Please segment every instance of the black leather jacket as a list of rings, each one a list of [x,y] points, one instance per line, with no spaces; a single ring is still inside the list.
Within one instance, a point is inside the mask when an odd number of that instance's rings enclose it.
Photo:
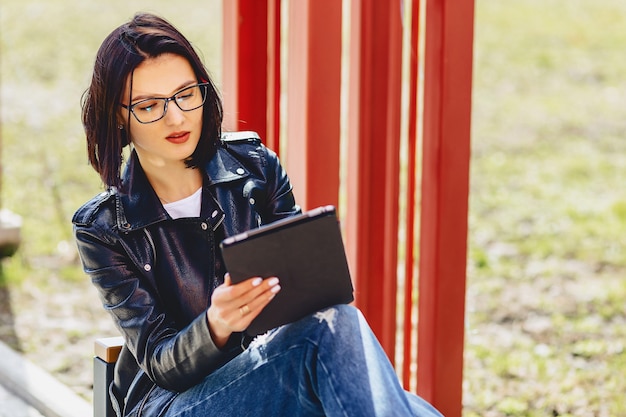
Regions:
[[[102,193],[81,207],[73,216],[74,232],[84,269],[99,291],[104,307],[113,317],[126,342],[118,361],[112,391],[118,402],[118,415],[124,402],[127,411],[137,404],[155,384],[173,392],[183,391],[200,382],[205,376],[242,351],[240,335],[233,335],[224,349],[217,349],[210,336],[206,315],[213,289],[222,282],[224,274],[218,245],[222,238],[298,213],[290,183],[275,153],[263,146],[255,132],[225,133],[215,155],[206,166],[200,218],[171,220],[149,183],[134,151],[125,170],[124,181],[128,188],[126,194],[113,190]]]

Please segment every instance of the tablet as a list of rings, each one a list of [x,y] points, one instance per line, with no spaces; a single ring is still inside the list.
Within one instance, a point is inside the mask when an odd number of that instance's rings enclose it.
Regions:
[[[298,320],[321,309],[338,304],[347,304],[353,301],[353,287],[335,207],[331,206],[324,206],[224,239],[220,245],[224,261],[233,283],[237,283],[252,277],[266,277],[277,276],[280,280],[281,290],[250,325],[246,331],[248,335],[255,336],[275,327]]]

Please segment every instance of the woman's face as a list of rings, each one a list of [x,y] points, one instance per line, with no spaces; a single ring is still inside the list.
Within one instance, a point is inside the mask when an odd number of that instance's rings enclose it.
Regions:
[[[127,110],[123,108],[120,114],[127,127],[130,122],[131,141],[145,169],[149,165],[163,167],[172,164],[183,163],[194,151],[200,138],[202,127],[202,107],[194,110],[183,112],[173,100],[167,103],[167,111],[162,119],[146,124],[140,123],[133,115],[129,115]],[[198,83],[193,70],[188,60],[176,54],[166,53],[154,58],[147,59],[135,68],[132,81],[132,94],[131,102],[127,103],[130,86],[130,76],[126,83],[123,96],[123,104],[131,105],[143,100],[153,98],[166,98],[171,97],[182,89]],[[140,109],[143,105],[138,105],[134,111],[146,111]]]

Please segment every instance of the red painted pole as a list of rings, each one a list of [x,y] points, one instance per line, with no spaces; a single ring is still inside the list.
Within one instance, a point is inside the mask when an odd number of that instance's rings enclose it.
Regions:
[[[471,102],[474,0],[426,0],[426,19],[424,101],[424,128],[420,262],[418,362],[418,393],[433,404],[447,417],[460,417],[462,413],[462,385],[466,272],[467,226],[469,178]]]
[[[254,130],[265,140],[267,132],[268,62],[267,56],[268,52],[267,41],[268,33],[267,0],[229,0],[223,2],[223,74],[222,91],[224,102],[224,129],[229,130]]]
[[[411,30],[409,64],[408,126],[406,208],[406,219],[405,264],[404,263],[405,280],[404,297],[403,370],[402,374],[404,387],[409,390],[413,388],[411,383],[412,371],[411,367],[414,363],[413,332],[415,321],[413,316],[414,274],[414,265],[415,219],[417,214],[415,208],[417,167],[416,163],[417,155],[417,132],[418,106],[417,102],[418,84],[418,62],[419,18],[420,0],[413,0],[411,8]]]
[[[346,230],[348,245],[348,254],[355,281],[356,303],[365,315],[389,357],[393,360],[395,352],[396,324],[397,261],[400,116],[400,95],[402,27],[400,3],[375,0],[353,0],[351,4],[351,61],[350,80],[348,165],[347,184],[348,188]]]
[[[280,154],[280,107],[281,85],[281,13],[280,0],[268,0],[268,70],[267,126],[266,145]]]
[[[339,197],[340,115],[341,51],[341,2],[334,0],[300,0],[289,4],[289,32],[288,75],[287,148],[286,163],[289,174],[294,186],[294,192],[299,203],[305,209],[330,204],[337,206]]]

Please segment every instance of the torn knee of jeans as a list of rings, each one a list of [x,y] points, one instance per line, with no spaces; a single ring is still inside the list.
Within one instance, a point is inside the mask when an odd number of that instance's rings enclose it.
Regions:
[[[278,333],[280,331],[280,327],[257,336],[253,339],[248,348],[249,354],[251,358],[254,363],[254,369],[255,369],[264,364],[267,360],[266,346]]]
[[[337,309],[332,307],[318,312],[313,316],[321,323],[325,322],[333,335],[335,332],[335,319],[337,315]]]

